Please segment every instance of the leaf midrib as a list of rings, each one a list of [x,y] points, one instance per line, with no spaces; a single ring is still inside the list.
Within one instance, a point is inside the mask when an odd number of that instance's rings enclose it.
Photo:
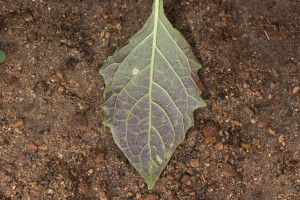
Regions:
[[[152,86],[153,82],[154,66],[155,57],[157,45],[157,35],[159,16],[159,6],[160,0],[155,0],[154,7],[154,18],[153,35],[152,54],[151,59],[150,70],[149,89],[149,117],[148,138],[148,142],[149,152],[151,161],[150,163],[149,170],[151,173],[152,169],[152,162],[153,162],[151,152],[151,142],[150,144],[151,134],[152,116]]]

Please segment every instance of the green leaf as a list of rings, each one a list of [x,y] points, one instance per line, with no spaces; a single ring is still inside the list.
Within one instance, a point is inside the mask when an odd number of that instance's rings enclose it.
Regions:
[[[110,127],[115,142],[131,163],[141,175],[147,183],[149,189],[153,188],[155,183],[164,169],[178,145],[182,143],[189,128],[194,125],[193,112],[196,108],[205,106],[205,102],[200,98],[200,94],[195,82],[198,81],[197,72],[201,67],[195,58],[189,45],[181,34],[175,29],[172,26],[164,14],[162,0],[155,0],[152,13],[148,20],[142,29],[130,39],[129,44],[111,56],[100,70],[100,74],[104,77],[106,88],[104,93],[105,99],[104,108],[106,115],[105,124]]]
[[[0,62],[3,62],[5,59],[5,54],[1,49],[0,51]]]

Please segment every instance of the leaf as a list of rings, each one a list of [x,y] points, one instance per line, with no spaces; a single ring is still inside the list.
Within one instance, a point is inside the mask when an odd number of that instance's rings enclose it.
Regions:
[[[106,117],[104,124],[110,127],[115,142],[131,163],[146,181],[149,189],[153,188],[155,183],[164,169],[178,145],[182,143],[185,137],[185,133],[194,123],[193,116],[193,112],[196,108],[205,106],[205,102],[200,98],[200,94],[195,83],[198,80],[197,73],[201,66],[196,60],[192,52],[190,47],[182,35],[175,29],[172,26],[164,14],[162,0],[154,0],[152,13],[145,25],[139,32],[130,39],[129,44],[111,56],[100,70],[100,74],[104,77],[106,88],[104,94],[105,98],[104,109],[106,113]]]
[[[5,59],[5,54],[1,49],[0,51],[0,62],[3,62]]]

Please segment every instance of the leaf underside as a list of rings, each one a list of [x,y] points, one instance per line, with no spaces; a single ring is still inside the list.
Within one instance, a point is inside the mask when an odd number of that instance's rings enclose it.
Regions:
[[[172,26],[164,14],[162,0],[155,0],[153,7],[153,11],[143,28],[130,39],[129,44],[111,56],[100,70],[100,74],[104,77],[106,88],[104,94],[105,99],[104,108],[106,115],[104,124],[110,127],[115,142],[125,155],[130,162],[146,181],[149,189],[152,189],[171,157],[176,148],[184,141],[186,131],[194,124],[193,116],[193,112],[196,108],[205,106],[205,102],[200,97],[199,91],[195,83],[198,79],[197,72],[201,67],[195,58],[189,45],[181,34],[175,29]]]

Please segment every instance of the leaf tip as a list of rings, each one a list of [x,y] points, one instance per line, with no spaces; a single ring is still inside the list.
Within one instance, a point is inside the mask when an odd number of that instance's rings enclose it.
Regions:
[[[147,183],[148,190],[152,190],[154,187],[155,183]]]
[[[145,181],[147,185],[148,189],[148,190],[152,190],[154,188],[155,184],[158,179],[158,178],[153,179],[151,178],[144,178]]]

